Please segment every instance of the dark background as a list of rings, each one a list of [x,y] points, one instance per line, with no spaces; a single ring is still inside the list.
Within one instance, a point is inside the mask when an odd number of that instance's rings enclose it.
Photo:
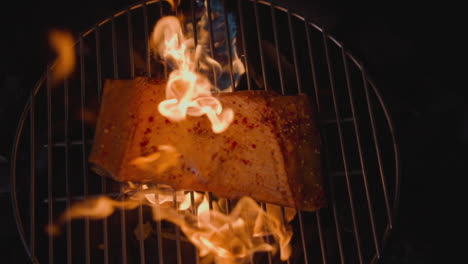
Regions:
[[[468,101],[464,91],[468,84],[463,78],[467,66],[462,57],[462,46],[459,41],[465,30],[461,30],[463,21],[462,8],[448,2],[416,1],[347,1],[343,4],[336,1],[288,1],[292,8],[307,14],[309,18],[325,28],[345,44],[364,63],[383,95],[394,119],[401,151],[402,177],[400,208],[396,226],[388,247],[384,253],[384,263],[449,263],[458,255],[456,238],[462,234],[458,229],[459,216],[465,207],[456,205],[456,201],[462,201],[462,180],[468,173]],[[25,103],[29,92],[41,75],[51,58],[47,40],[47,32],[52,28],[67,29],[76,34],[89,28],[96,22],[135,1],[124,0],[38,1],[15,1],[1,7],[0,26],[0,204],[2,215],[0,219],[0,256],[3,263],[28,263],[17,233],[10,204],[8,165],[12,141],[20,113]]]

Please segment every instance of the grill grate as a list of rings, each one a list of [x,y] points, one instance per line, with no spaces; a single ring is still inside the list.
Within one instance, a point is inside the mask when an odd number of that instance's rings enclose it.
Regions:
[[[317,212],[299,212],[294,222],[293,254],[288,263],[374,263],[379,259],[392,227],[398,203],[399,181],[398,150],[391,120],[382,98],[362,66],[341,43],[310,21],[284,7],[265,1],[241,0],[224,2],[224,24],[228,25],[227,12],[236,13],[238,29],[238,51],[247,71],[239,84],[239,89],[265,89],[287,94],[306,93],[312,97],[323,141],[324,176],[327,180],[329,206]],[[27,253],[34,263],[72,263],[76,262],[133,263],[198,263],[198,253],[187,241],[176,226],[163,222],[152,223],[151,236],[145,240],[137,240],[136,236],[142,237],[150,219],[148,209],[141,206],[133,211],[119,211],[106,219],[95,221],[84,219],[66,223],[64,234],[58,237],[48,237],[42,229],[73,203],[97,195],[106,194],[118,200],[121,184],[96,175],[88,169],[87,156],[91,146],[94,129],[92,121],[98,108],[104,80],[108,78],[133,78],[138,75],[166,79],[169,67],[163,62],[153,60],[147,42],[150,28],[161,16],[173,14],[167,4],[156,1],[144,1],[111,16],[79,36],[76,48],[79,63],[75,74],[58,87],[53,87],[48,78],[53,65],[48,68],[33,91],[21,117],[12,154],[12,198],[17,226]],[[251,263],[278,263],[277,255],[259,253],[252,259]],[[195,22],[197,2],[190,0],[189,17]],[[226,52],[230,67],[229,80],[234,83],[231,52]],[[233,33],[225,26],[224,30],[225,40],[231,39]],[[213,21],[208,20],[209,33],[213,41]],[[215,45],[211,40],[210,45],[212,57],[216,58]],[[211,15],[212,9],[208,0],[207,10]],[[227,50],[231,50],[231,42],[227,41]],[[192,192],[192,211],[194,205]]]

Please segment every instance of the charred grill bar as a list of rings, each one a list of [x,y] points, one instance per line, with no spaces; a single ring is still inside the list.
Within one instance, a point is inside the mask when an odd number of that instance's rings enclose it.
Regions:
[[[391,119],[380,94],[363,67],[342,45],[318,26],[288,8],[265,1],[241,0],[235,2],[222,0],[225,27],[221,33],[226,37],[228,61],[232,61],[228,12],[234,13],[237,18],[237,50],[246,70],[238,88],[254,90],[260,87],[286,94],[306,93],[314,99],[313,105],[319,114],[319,126],[323,139],[324,173],[327,183],[329,206],[315,213],[307,212],[298,213],[294,221],[293,254],[289,263],[347,262],[374,263],[380,256],[391,229],[398,203],[399,185],[398,151]],[[93,110],[99,105],[104,79],[143,76],[165,79],[168,73],[168,66],[163,62],[153,60],[147,43],[150,27],[161,17],[172,13],[168,4],[157,1],[143,1],[112,16],[80,36],[76,49],[79,62],[75,74],[57,87],[51,87],[48,68],[33,91],[21,117],[13,150],[11,168],[12,198],[17,226],[27,253],[34,263],[94,262],[117,263],[196,263],[198,254],[176,227],[160,222],[154,223],[147,240],[135,239],[135,232],[141,237],[145,234],[144,225],[151,219],[143,206],[133,211],[121,211],[104,220],[94,221],[87,219],[67,223],[62,236],[51,238],[43,232],[45,225],[53,220],[76,200],[100,194],[118,195],[121,184],[98,176],[89,171],[87,160],[93,133]],[[276,263],[278,258],[269,254],[257,254],[252,263]],[[217,30],[209,19],[210,49],[214,52],[213,31]],[[190,16],[195,21],[197,4],[195,0],[189,3]],[[234,75],[230,67],[229,80],[234,84]]]

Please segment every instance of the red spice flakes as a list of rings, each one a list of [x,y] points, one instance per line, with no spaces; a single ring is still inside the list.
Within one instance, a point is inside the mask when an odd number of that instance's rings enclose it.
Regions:
[[[234,124],[238,124],[238,120],[237,119],[233,121]]]
[[[317,202],[322,203],[325,201],[324,196],[325,198],[324,191],[321,189],[317,190],[317,191],[313,199]]]
[[[260,125],[256,124],[250,124],[246,126],[250,129],[254,129],[252,128],[257,127]]]
[[[243,125],[244,124],[247,124],[247,117],[244,117],[242,120]]]
[[[136,116],[133,114],[132,114],[129,116],[133,119],[135,119]]]
[[[148,119],[149,122],[153,122],[154,121],[154,117],[152,116],[151,115]]]
[[[241,159],[242,162],[246,165],[250,165],[252,162],[249,160]]]
[[[147,129],[144,131],[145,136],[146,135],[152,132],[153,131],[149,128],[145,128]]]
[[[256,145],[255,144],[250,145],[253,146],[251,147],[255,149],[256,147]]]
[[[167,124],[171,123],[170,120],[169,121],[166,117],[165,122]]]
[[[236,140],[235,142],[234,140],[231,144],[230,150],[231,149],[232,151],[235,147],[236,149],[237,144]]]
[[[140,146],[142,147],[146,147],[144,146],[148,145],[149,141],[149,138],[145,137],[144,136],[141,142],[140,141]]]

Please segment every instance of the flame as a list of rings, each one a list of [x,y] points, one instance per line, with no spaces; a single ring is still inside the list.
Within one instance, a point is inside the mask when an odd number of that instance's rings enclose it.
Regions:
[[[268,251],[275,253],[279,250],[281,260],[287,260],[291,254],[291,249],[289,243],[292,237],[291,228],[286,224],[294,218],[295,210],[287,208],[284,219],[288,222],[283,223],[280,206],[267,205],[267,211],[263,210],[253,199],[246,197],[240,199],[230,213],[224,213],[221,198],[217,203],[213,201],[213,209],[209,208],[210,200],[207,193],[203,195],[194,191],[194,204],[192,204],[191,193],[180,191],[175,192],[167,186],[159,186],[153,189],[144,184],[139,186],[135,184],[129,188],[134,188],[132,195],[123,201],[116,201],[104,196],[94,199],[83,201],[74,205],[62,215],[54,225],[48,227],[49,234],[54,235],[59,233],[61,225],[73,219],[87,217],[94,219],[109,217],[117,209],[133,209],[142,204],[152,207],[153,217],[155,221],[165,220],[176,224],[184,233],[188,240],[198,248],[200,257],[214,260],[217,263],[247,263],[255,253],[261,251]],[[265,237],[273,235],[275,242],[267,243]],[[189,209],[193,206],[197,206],[197,212]],[[178,207],[174,206],[174,202],[180,203]],[[142,239],[148,237],[143,235]]]
[[[75,57],[75,53],[73,48],[74,44],[74,41],[71,33],[63,31],[54,30],[49,33],[49,41],[52,48],[57,54],[57,58],[52,72],[51,78],[53,82],[57,82],[63,80],[73,72],[75,65],[76,58]]]
[[[143,170],[153,170],[159,174],[163,173],[163,172],[172,167],[177,165],[180,155],[174,147],[170,145],[159,145],[157,151],[145,157],[138,157],[132,160],[130,163],[138,167]]]
[[[211,90],[215,90],[207,77],[197,72],[198,67],[205,68],[209,67],[222,68],[219,64],[208,56],[200,45],[195,46],[193,38],[185,39],[180,22],[176,17],[168,16],[159,20],[152,33],[151,40],[151,46],[154,52],[164,59],[174,70],[170,73],[166,87],[166,99],[159,104],[158,109],[162,115],[173,121],[180,121],[185,119],[187,115],[196,117],[206,115],[212,124],[212,129],[214,133],[221,133],[226,130],[233,120],[234,116],[232,109],[223,109],[220,101],[216,98],[212,96]]]
[[[192,243],[199,249],[199,253],[202,258],[210,255],[215,258],[216,263],[230,263],[249,260],[256,251],[269,251],[276,252],[277,246],[265,242],[263,236],[273,236],[276,240],[280,250],[280,256],[282,260],[288,259],[291,253],[289,243],[292,236],[292,231],[282,224],[281,219],[276,216],[262,210],[260,206],[252,199],[247,197],[241,198],[230,214],[225,214],[216,210],[208,210],[208,199],[205,197],[199,208],[198,215],[194,215],[186,211],[182,214],[177,214],[170,210],[160,210],[159,214],[154,215],[156,221],[166,220],[174,223],[178,225]]]
[[[96,219],[108,217],[117,209],[130,210],[140,205],[146,205],[152,207],[153,219],[157,221],[165,220],[176,224],[183,231],[189,241],[198,248],[200,257],[213,260],[217,263],[247,263],[257,251],[279,252],[281,260],[287,260],[291,254],[290,241],[293,233],[287,223],[292,220],[296,210],[287,209],[283,212],[279,206],[267,205],[266,211],[256,202],[248,197],[241,198],[230,212],[227,212],[227,200],[221,199],[212,202],[207,193],[203,195],[196,192],[174,191],[170,186],[160,185],[136,184],[129,182],[127,190],[122,191],[127,198],[119,202],[104,196],[77,203],[59,217],[55,224],[48,227],[50,234],[57,234],[61,225],[73,219],[85,217]],[[222,66],[207,55],[202,45],[195,45],[194,38],[185,38],[179,20],[174,17],[164,17],[156,24],[151,36],[150,43],[152,50],[167,62],[173,69],[169,76],[166,87],[166,99],[159,104],[158,109],[161,114],[172,121],[182,121],[188,116],[199,117],[205,115],[211,121],[213,133],[221,133],[227,129],[234,117],[232,109],[223,109],[221,103],[211,92],[219,90],[212,85],[208,78],[199,72],[214,68],[219,72],[225,70]],[[153,170],[157,173],[163,173],[178,163],[181,154],[172,146],[160,145],[157,152],[131,160],[132,164],[144,170]],[[61,44],[56,47],[59,56],[57,69],[62,69],[55,78],[62,78],[73,71],[67,66],[74,65],[74,57],[70,59],[71,53]],[[235,72],[242,74],[244,70],[243,65],[235,53],[232,67]],[[143,236],[137,239],[144,239],[151,234],[151,225],[145,223]],[[267,243],[265,237],[274,236],[274,242]],[[173,9],[181,1],[169,1]]]
[[[209,212],[209,200],[207,196],[208,195],[204,195],[204,196],[203,200],[198,207],[197,212],[199,216],[202,215],[207,214],[205,213]]]
[[[185,194],[184,199],[180,204],[179,203],[178,210],[184,211],[182,210],[188,210],[192,205],[192,194],[193,196],[193,203],[196,204],[199,202],[203,195],[199,193],[195,192],[189,192]]]
[[[182,0],[164,0],[169,3],[173,11],[175,11],[178,6],[180,5],[181,1]]]

